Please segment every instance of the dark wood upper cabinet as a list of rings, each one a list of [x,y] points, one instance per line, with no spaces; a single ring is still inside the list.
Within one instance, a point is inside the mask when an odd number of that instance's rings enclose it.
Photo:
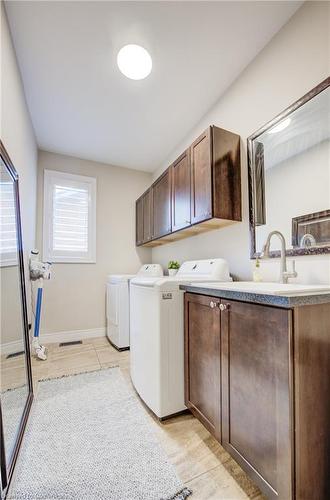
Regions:
[[[172,228],[171,223],[171,168],[168,168],[156,181],[152,187],[152,202],[153,224],[153,238],[159,238],[170,233]]]
[[[220,301],[210,297],[193,294],[185,294],[185,404],[192,412],[219,441],[221,438],[220,382],[220,309],[216,306]]]
[[[144,229],[143,245],[155,246],[166,241],[174,241],[178,239],[228,225],[241,220],[241,183],[240,160],[240,137],[236,134],[214,126],[209,126],[193,143],[154,183],[152,187],[153,198],[151,214],[152,222],[152,235],[146,239],[146,229]]]
[[[215,126],[211,126],[195,140],[191,147],[191,170],[192,174],[191,189],[191,219],[193,224],[213,218],[225,221],[241,221],[241,183],[240,160],[240,139],[238,135]]]
[[[191,220],[192,224],[212,218],[212,130],[210,126],[208,129],[195,140],[190,149],[191,161]]]
[[[211,127],[212,131],[212,163],[213,181],[212,185],[213,203],[213,217],[223,220],[232,221],[242,221],[241,206],[241,187],[240,136],[226,130],[216,127]]]
[[[172,231],[176,231],[187,227],[191,225],[191,178],[190,151],[188,148],[172,165]]]
[[[290,347],[292,343],[291,318],[292,312],[285,309],[233,301],[225,301],[228,313],[222,313],[222,445],[249,474],[270,499],[292,499],[291,466],[292,455],[291,436],[290,383],[291,378]]]
[[[144,240],[143,238],[144,234],[143,233],[143,196],[141,196],[136,202],[136,244],[139,245],[143,244]]]
[[[136,245],[141,245],[150,242],[152,239],[152,190],[150,187],[136,202]]]
[[[150,187],[143,196],[143,242],[147,242],[151,240],[153,235],[152,234],[152,190]]]

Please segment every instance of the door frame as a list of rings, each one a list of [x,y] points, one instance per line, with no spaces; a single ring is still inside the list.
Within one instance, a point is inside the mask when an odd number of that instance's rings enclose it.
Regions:
[[[17,242],[17,250],[19,270],[20,297],[22,310],[23,332],[23,336],[25,352],[25,360],[27,380],[28,393],[24,408],[19,425],[16,439],[11,457],[8,461],[5,454],[5,447],[1,401],[0,397],[0,436],[2,445],[1,450],[1,480],[2,494],[5,498],[12,478],[29,415],[33,399],[33,385],[31,359],[29,337],[29,328],[27,312],[26,292],[25,285],[23,248],[20,207],[19,188],[19,179],[18,174],[10,158],[2,141],[0,139],[0,156],[7,170],[13,181],[14,187],[16,218]]]

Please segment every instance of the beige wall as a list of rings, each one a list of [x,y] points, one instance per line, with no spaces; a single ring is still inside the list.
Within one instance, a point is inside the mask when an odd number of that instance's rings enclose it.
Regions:
[[[37,232],[38,246],[42,249],[43,170],[48,169],[94,177],[97,181],[97,264],[54,264],[51,282],[45,283],[44,304],[41,328],[41,333],[47,333],[101,328],[105,326],[105,284],[107,275],[111,273],[135,273],[142,264],[151,260],[151,249],[136,249],[135,244],[135,201],[151,182],[151,175],[146,173],[56,154],[40,151],[38,161],[38,213]]]
[[[246,138],[324,79],[330,74],[330,2],[306,2],[246,69],[218,102],[191,131],[183,142],[178,145],[155,175],[155,179],[210,123],[217,125],[240,134],[242,139],[242,174],[243,222],[229,227],[152,249],[153,261],[166,265],[169,259],[181,260],[214,257],[225,257],[229,262],[231,271],[241,279],[251,279],[253,263],[249,258],[248,194],[247,187]],[[330,283],[330,256],[313,256],[296,258],[297,270],[299,275],[297,281],[303,282]],[[277,280],[279,269],[278,260],[263,261],[261,269],[264,279]]]
[[[256,227],[257,252],[261,252],[269,232],[276,228],[282,232],[286,239],[288,247],[292,248],[292,218],[329,209],[330,205],[330,140],[326,140],[303,152],[269,168],[265,168],[266,216],[266,224]],[[281,246],[279,239],[272,241],[272,249],[280,250]],[[279,203],[279,193],[281,193],[281,203]]]
[[[25,99],[23,87],[9,30],[3,3],[1,4],[1,138],[19,175],[19,182],[23,240],[25,261],[27,265],[29,250],[35,246],[36,220],[36,196],[37,174],[37,150],[34,132]],[[21,318],[18,312],[18,306],[17,267],[3,268],[1,275],[1,291],[11,297],[11,301],[5,299],[6,307],[1,307],[1,315],[8,314],[9,318],[3,318],[6,324],[11,324],[10,330],[2,332],[2,342],[21,340]],[[27,287],[28,297],[28,309],[30,314],[29,283]],[[26,266],[25,274],[28,283],[28,271]],[[13,318],[16,318],[17,328],[14,327]]]

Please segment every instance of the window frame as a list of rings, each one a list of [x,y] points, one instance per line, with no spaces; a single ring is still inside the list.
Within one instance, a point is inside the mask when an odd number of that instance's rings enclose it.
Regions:
[[[11,252],[0,252],[0,268],[18,266],[18,251],[17,247],[18,243],[17,244],[18,239],[17,230],[17,213],[15,189],[15,182],[12,178],[10,183],[8,180],[8,184],[12,185],[13,189],[13,194],[14,212],[12,216],[14,217],[15,236],[15,240],[16,244],[15,249]],[[0,199],[1,197],[1,191],[0,193]]]
[[[43,260],[55,263],[96,263],[96,178],[87,176],[68,173],[61,171],[52,170],[44,169],[43,218]],[[72,186],[76,185],[84,188],[88,187],[88,253],[65,251],[55,251],[53,247],[53,188],[57,181],[58,185],[68,186]]]

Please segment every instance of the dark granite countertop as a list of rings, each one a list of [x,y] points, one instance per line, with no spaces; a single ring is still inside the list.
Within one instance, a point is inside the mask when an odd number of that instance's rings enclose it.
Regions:
[[[232,300],[254,303],[271,305],[286,308],[291,308],[300,306],[326,303],[330,303],[330,293],[301,293],[294,295],[290,293],[289,295],[280,295],[260,293],[256,293],[234,290],[223,290],[220,288],[213,288],[200,286],[197,284],[180,285],[180,289],[188,292],[201,294]]]

